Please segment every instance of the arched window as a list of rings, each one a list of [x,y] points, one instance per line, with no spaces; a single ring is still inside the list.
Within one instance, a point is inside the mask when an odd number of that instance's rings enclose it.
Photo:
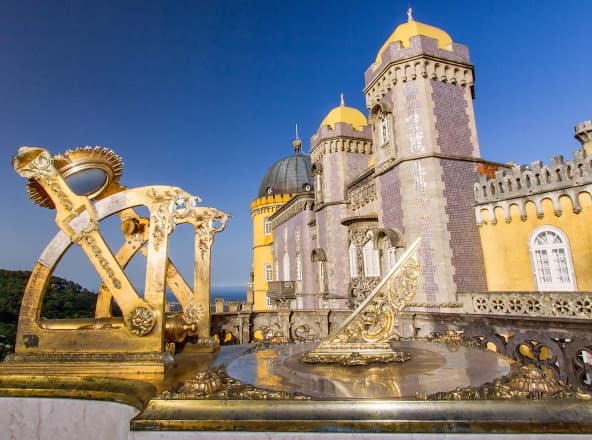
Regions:
[[[264,220],[264,233],[265,235],[269,235],[271,232],[271,222],[268,216]]]
[[[576,286],[571,253],[568,240],[564,233],[558,228],[548,225],[536,229],[531,235],[530,242],[530,251],[534,274],[538,290],[543,291],[571,291],[576,290]]]
[[[381,145],[386,143],[389,141],[388,126],[388,122],[387,117],[385,113],[381,113],[379,117],[379,135],[380,139],[379,140]]]
[[[325,277],[325,261],[318,261],[317,266],[318,264],[318,273],[317,271],[318,281],[319,293],[325,293],[326,282]]]
[[[373,277],[380,276],[380,269],[379,252],[375,249],[374,245],[373,240],[369,240],[363,247],[363,252],[364,272],[366,277]]]
[[[300,253],[296,253],[296,280],[298,281],[302,281],[302,266],[301,255]]]
[[[323,191],[322,180],[322,176],[320,172],[316,172],[318,173],[315,176],[315,188],[316,200],[318,203],[322,203],[323,199]]]
[[[353,244],[355,243],[351,243],[349,249],[349,258],[350,272],[351,278],[355,278],[359,276],[358,271],[358,259],[357,261],[358,256],[357,247]]]
[[[272,266],[270,263],[266,263],[264,267],[264,278],[266,282],[271,282],[273,279]]]

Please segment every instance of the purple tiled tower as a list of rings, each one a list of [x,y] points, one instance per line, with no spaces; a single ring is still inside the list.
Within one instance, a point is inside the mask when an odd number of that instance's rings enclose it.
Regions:
[[[486,290],[484,267],[478,229],[472,217],[474,198],[471,182],[478,181],[480,158],[472,101],[473,97],[473,67],[470,63],[467,48],[454,42],[442,31],[412,20],[396,29],[393,36],[404,26],[414,26],[420,30],[406,41],[391,37],[365,74],[366,86],[364,91],[370,115],[369,122],[375,127],[373,139],[376,160],[375,169],[376,193],[379,207],[379,222],[383,228],[390,228],[398,231],[407,245],[420,235],[422,239],[422,274],[416,302],[429,310],[446,310],[454,306],[459,291]]]

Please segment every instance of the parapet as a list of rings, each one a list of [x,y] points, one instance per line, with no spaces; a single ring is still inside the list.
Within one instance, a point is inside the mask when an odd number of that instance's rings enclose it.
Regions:
[[[327,125],[320,126],[316,133],[310,138],[311,152],[315,148],[318,143],[323,139],[339,137],[343,137],[367,139],[372,139],[372,131],[371,126],[364,126],[359,130],[354,129],[352,125],[348,123],[336,122],[334,128]]]
[[[541,161],[532,162],[529,166],[520,166],[516,165],[511,168],[501,168],[495,172],[495,178],[490,178],[481,174],[479,182],[474,184],[476,206],[477,223],[482,224],[480,210],[489,209],[491,218],[494,219],[494,207],[499,206],[504,208],[507,222],[511,221],[509,208],[510,204],[517,204],[520,209],[522,220],[526,219],[525,203],[530,200],[535,204],[538,218],[542,218],[543,214],[541,202],[544,198],[549,198],[553,203],[556,216],[562,215],[558,197],[566,196],[571,199],[574,212],[578,214],[581,210],[578,198],[578,194],[583,191],[590,192],[588,188],[578,188],[592,183],[592,155],[587,155],[584,149],[574,151],[572,160],[565,161],[562,155],[554,156],[550,164],[546,165]]]
[[[551,164],[543,166],[542,161],[536,161],[527,166],[515,166],[509,169],[502,168],[497,171],[494,179],[488,179],[485,175],[480,175],[480,181],[474,185],[475,191],[475,199],[478,204],[510,199],[528,195],[570,188],[576,186],[592,183],[592,156],[587,156],[583,150],[576,150],[573,154],[573,160],[567,161],[561,155],[553,156]]]
[[[404,48],[400,41],[395,41],[388,46],[382,54],[380,64],[373,64],[365,71],[365,83],[368,87],[385,68],[392,63],[398,63],[402,61],[412,59],[422,55],[426,55],[451,62],[465,65],[470,64],[469,51],[467,46],[459,44],[453,42],[444,49],[440,48],[436,39],[426,36],[418,35],[410,38],[410,47]]]

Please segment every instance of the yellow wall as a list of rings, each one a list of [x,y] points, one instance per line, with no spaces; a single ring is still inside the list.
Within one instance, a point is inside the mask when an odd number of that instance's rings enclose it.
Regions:
[[[274,265],[272,252],[273,234],[264,235],[264,224],[265,218],[270,217],[282,206],[290,200],[293,195],[289,194],[278,194],[256,198],[251,204],[251,213],[253,224],[253,264],[252,264],[254,276],[253,280],[254,310],[268,310],[271,308],[266,305],[266,295],[268,286],[264,276],[264,268],[266,263],[270,263],[273,271]]]
[[[512,222],[506,223],[503,209],[498,207],[495,210],[497,225],[491,225],[488,210],[481,211],[485,223],[480,227],[480,233],[484,256],[488,287],[490,291],[535,291],[536,287],[529,251],[529,241],[532,231],[541,226],[550,225],[561,229],[568,238],[571,251],[576,279],[577,290],[582,291],[592,290],[592,234],[590,234],[590,225],[592,221],[592,200],[589,193],[579,193],[579,200],[582,210],[579,214],[575,214],[569,197],[563,196],[559,199],[562,212],[560,217],[555,216],[552,202],[549,198],[542,201],[544,215],[542,219],[537,218],[535,206],[531,201],[526,203],[527,221],[521,221],[518,205],[513,204],[510,209]]]

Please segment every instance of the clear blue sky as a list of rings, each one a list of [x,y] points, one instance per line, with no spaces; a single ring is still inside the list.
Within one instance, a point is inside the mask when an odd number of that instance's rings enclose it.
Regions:
[[[125,159],[124,184],[131,187],[149,184],[171,184],[201,196],[204,204],[233,213],[228,229],[217,237],[214,249],[213,282],[216,286],[246,285],[250,271],[252,236],[248,203],[256,196],[260,179],[271,164],[290,153],[296,122],[307,151],[310,138],[327,112],[338,103],[342,91],[348,104],[364,111],[363,74],[388,36],[406,17],[407,1],[205,1],[99,1],[4,1],[0,10],[0,174],[2,213],[0,217],[0,268],[29,269],[54,233],[53,212],[32,205],[25,196],[24,181],[12,169],[9,161],[19,145],[41,145],[55,153],[80,145],[108,145]],[[592,117],[592,104],[589,19],[592,15],[592,1],[411,1],[416,20],[446,29],[454,41],[468,45],[476,71],[476,116],[482,156],[490,160],[526,163],[539,159],[546,161],[554,154],[569,156],[579,146],[572,136],[575,123]],[[85,259],[73,252],[56,272],[95,290],[97,281]],[[191,234],[182,230],[171,251],[173,259],[190,278],[191,250],[182,244]]]

